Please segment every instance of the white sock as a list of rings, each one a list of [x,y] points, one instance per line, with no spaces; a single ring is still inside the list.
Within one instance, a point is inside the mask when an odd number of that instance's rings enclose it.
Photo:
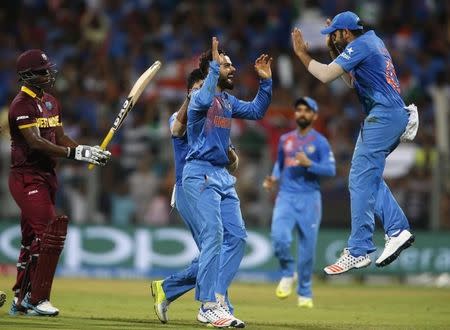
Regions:
[[[221,294],[216,293],[215,295],[216,297],[216,301],[223,305],[225,305],[225,296]]]
[[[204,309],[212,309],[216,307],[217,303],[215,302],[204,302],[202,306],[203,306]]]

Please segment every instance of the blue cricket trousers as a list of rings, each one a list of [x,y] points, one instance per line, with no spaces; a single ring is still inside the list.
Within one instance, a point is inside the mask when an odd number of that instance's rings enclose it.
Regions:
[[[283,277],[291,277],[294,273],[294,258],[291,253],[291,246],[293,238],[293,231],[295,228],[298,235],[297,262],[298,282],[297,292],[300,296],[307,297],[312,297],[312,278],[317,238],[322,215],[322,206],[321,195],[319,191],[296,193],[289,193],[280,191],[277,197],[273,213],[271,229],[271,235],[274,252],[280,264]]]
[[[372,240],[374,229],[374,213],[380,218],[385,232],[389,237],[405,229],[409,229],[408,221],[382,177],[387,156],[398,146],[400,137],[406,128],[409,116],[406,110],[402,108],[394,108],[374,107],[364,121],[354,150],[349,177],[349,186],[351,202],[351,232],[348,242],[350,253],[354,256],[361,256],[376,250]]]
[[[198,273],[198,257],[196,257],[187,268],[171,275],[164,280],[162,285],[167,299],[171,303],[181,296],[195,287]],[[194,217],[192,210],[187,201],[182,185],[176,185],[175,198],[175,204],[177,209],[180,214],[182,219],[190,231],[197,246],[199,248],[198,236],[200,231],[200,227],[195,227],[199,223],[193,221]],[[231,313],[234,313],[234,308],[230,301],[227,292],[225,295],[225,300]]]
[[[183,172],[183,186],[187,203],[191,206],[194,216],[192,220],[195,228],[200,228],[198,238],[200,253],[198,263],[198,271],[196,285],[196,299],[202,302],[212,302],[216,301],[215,293],[225,295],[238,269],[244,254],[245,242],[247,235],[240,209],[240,202],[234,187],[235,179],[225,168],[216,166],[204,161],[193,160],[186,163]]]

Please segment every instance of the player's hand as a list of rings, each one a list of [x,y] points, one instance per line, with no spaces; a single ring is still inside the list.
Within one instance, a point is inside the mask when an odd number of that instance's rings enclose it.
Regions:
[[[268,79],[272,77],[271,66],[271,64],[273,60],[273,58],[266,54],[262,54],[256,59],[254,67],[258,75],[261,79]]]
[[[69,158],[72,158],[76,160],[102,166],[106,165],[111,156],[110,152],[106,150],[102,150],[99,146],[95,146],[79,145],[74,149],[73,156],[69,154]]]
[[[211,47],[212,53],[212,59],[215,61],[220,65],[225,61],[223,54],[219,54],[218,49],[219,42],[217,38],[216,37],[212,37],[212,49]]]
[[[273,176],[266,176],[263,183],[263,188],[270,192],[271,191],[275,188],[277,181],[275,177]]]
[[[307,167],[311,166],[312,162],[307,156],[304,152],[298,152],[295,157],[297,165],[300,166]]]
[[[228,152],[229,164],[227,167],[227,168],[231,174],[235,173],[239,165],[239,158],[235,150],[231,147],[229,147]]]
[[[306,53],[308,50],[308,44],[304,41],[302,33],[298,28],[294,28],[294,29],[291,34],[292,42],[294,51],[297,56],[301,54]]]

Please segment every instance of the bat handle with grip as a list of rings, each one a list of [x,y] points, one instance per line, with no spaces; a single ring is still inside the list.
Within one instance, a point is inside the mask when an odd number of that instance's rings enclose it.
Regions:
[[[104,150],[105,150],[110,141],[111,141],[114,134],[114,129],[113,131],[112,127],[102,142],[100,146],[101,149]],[[94,164],[89,164],[88,166],[88,170],[92,170],[95,166]]]

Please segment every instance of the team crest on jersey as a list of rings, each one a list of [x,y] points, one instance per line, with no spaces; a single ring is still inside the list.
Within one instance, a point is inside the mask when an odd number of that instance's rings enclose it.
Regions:
[[[48,110],[52,110],[53,106],[51,102],[50,101],[46,101],[45,104],[45,105]]]
[[[291,152],[293,150],[294,144],[293,146],[293,141],[289,139],[290,140],[287,140],[284,147],[285,147],[286,152]]]
[[[306,152],[309,154],[311,154],[315,152],[316,148],[314,145],[308,145],[306,148]]]
[[[38,108],[41,113],[43,112],[42,108],[40,104],[37,104]]]

